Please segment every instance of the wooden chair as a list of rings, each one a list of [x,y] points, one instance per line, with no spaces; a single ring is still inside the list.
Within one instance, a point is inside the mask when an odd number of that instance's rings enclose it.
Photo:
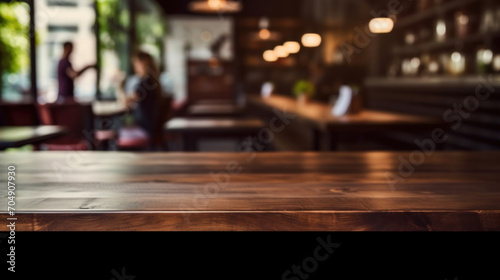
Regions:
[[[57,151],[78,150],[89,150],[92,139],[87,139],[83,131],[92,131],[93,127],[93,116],[91,104],[82,104],[74,102],[67,102],[69,103],[57,104],[39,104],[38,107],[41,123],[44,125],[58,125],[66,127],[69,131],[68,134],[55,140],[43,144],[49,150]]]

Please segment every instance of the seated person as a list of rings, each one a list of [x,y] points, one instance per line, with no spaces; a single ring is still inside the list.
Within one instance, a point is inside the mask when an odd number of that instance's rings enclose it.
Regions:
[[[135,74],[140,79],[134,90],[131,94],[127,95],[124,93],[122,87],[121,95],[122,99],[130,110],[133,110],[133,118],[135,123],[140,131],[134,130],[136,131],[127,130],[125,137],[130,136],[132,137],[137,136],[141,137],[146,135],[150,138],[155,136],[158,132],[157,131],[160,113],[161,99],[161,86],[159,80],[158,71],[152,56],[144,52],[138,52],[132,59]]]

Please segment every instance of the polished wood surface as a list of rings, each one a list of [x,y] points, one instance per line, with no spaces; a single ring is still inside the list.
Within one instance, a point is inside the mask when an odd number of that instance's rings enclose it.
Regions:
[[[226,133],[247,132],[251,133],[262,129],[265,125],[263,121],[259,119],[246,119],[206,118],[175,118],[165,123],[165,128],[167,132],[176,133]]]
[[[188,107],[188,115],[191,116],[198,116],[196,117],[205,116],[209,117],[214,116],[236,116],[242,114],[244,110],[244,108],[235,105],[229,104],[196,104]]]
[[[293,98],[277,95],[272,95],[268,98],[264,98],[254,95],[250,95],[247,100],[254,104],[287,112],[308,121],[318,129],[322,131],[333,131],[337,132],[344,131],[359,131],[363,132],[372,131],[388,130],[421,126],[425,126],[434,127],[443,123],[440,120],[433,118],[389,112],[369,110],[363,110],[357,114],[336,117],[331,114],[332,108],[327,104],[311,101],[306,104],[302,105]]]
[[[399,155],[408,158],[409,153],[380,152],[356,153],[339,152],[335,153],[159,153],[153,154],[80,152],[72,154],[65,152],[38,152],[34,153],[0,153],[0,181],[6,181],[7,163],[16,165],[17,205],[18,231],[458,231],[500,231],[500,152],[437,152],[430,156],[403,181],[396,185],[393,192],[385,180],[388,172],[396,173],[400,164]],[[6,187],[0,190],[0,204],[7,205]],[[0,219],[5,220],[7,216],[5,207],[0,211]]]
[[[11,148],[19,147],[30,144],[37,144],[47,140],[52,139],[65,134],[67,130],[61,126],[22,126],[18,127],[0,127],[0,150]]]
[[[165,134],[178,134],[181,136],[183,143],[183,151],[199,151],[199,141],[202,139],[212,138],[221,139],[233,139],[242,142],[249,137],[256,137],[259,132],[265,127],[265,123],[259,119],[244,119],[222,118],[213,117],[215,118],[175,118],[169,121],[165,125]]]

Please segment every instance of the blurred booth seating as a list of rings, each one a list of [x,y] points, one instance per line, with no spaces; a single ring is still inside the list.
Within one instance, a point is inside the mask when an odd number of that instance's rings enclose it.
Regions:
[[[85,135],[90,135],[93,130],[93,116],[91,104],[82,104],[74,102],[69,102],[67,103],[59,104],[55,103],[47,104],[39,104],[38,109],[40,116],[40,120],[43,125],[57,125],[66,127],[68,130],[68,134],[55,140],[44,143],[44,145],[48,150],[55,151],[80,150],[90,150],[90,142],[94,139],[87,139]],[[87,131],[90,133],[83,133]]]

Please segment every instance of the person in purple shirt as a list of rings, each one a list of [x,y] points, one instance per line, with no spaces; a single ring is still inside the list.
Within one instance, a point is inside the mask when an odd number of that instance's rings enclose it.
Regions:
[[[96,68],[96,65],[90,65],[86,67],[79,71],[74,70],[70,61],[70,57],[73,51],[73,43],[69,42],[65,42],[63,45],[63,55],[58,65],[58,82],[59,86],[58,95],[58,102],[71,101],[74,97],[74,80],[81,75],[87,70],[92,68]]]

